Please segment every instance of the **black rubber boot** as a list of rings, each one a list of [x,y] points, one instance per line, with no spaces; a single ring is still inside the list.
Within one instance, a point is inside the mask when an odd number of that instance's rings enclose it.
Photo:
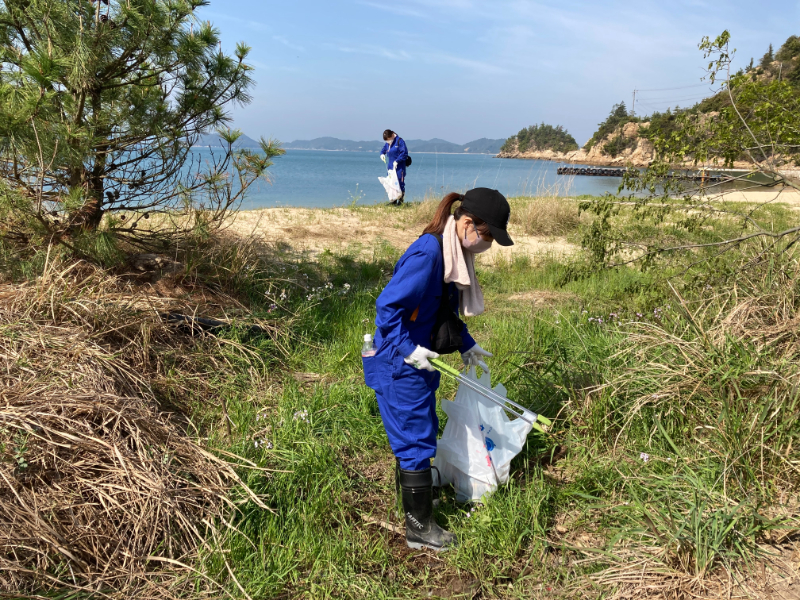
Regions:
[[[434,508],[439,506],[443,492],[441,485],[441,474],[436,466],[431,466],[432,474],[431,472],[433,484],[432,489],[432,504]],[[400,486],[400,464],[399,459],[395,458],[396,462],[395,474],[396,504],[401,501]],[[402,514],[402,508],[400,507],[396,513],[399,518]],[[436,479],[433,478],[433,471],[436,471]]]
[[[399,469],[399,479],[406,525],[406,538],[408,547],[414,549],[426,548],[437,552],[445,550],[456,545],[456,537],[438,526],[433,517],[433,493],[431,468],[419,471],[410,471]]]
[[[437,508],[440,504],[443,493],[441,481],[441,474],[436,466],[432,466],[432,477],[435,470],[437,476],[433,480],[433,507]]]

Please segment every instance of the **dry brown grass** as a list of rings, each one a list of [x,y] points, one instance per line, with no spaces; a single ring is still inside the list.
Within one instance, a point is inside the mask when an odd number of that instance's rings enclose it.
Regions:
[[[578,212],[578,202],[569,198],[559,197],[533,197],[529,198],[514,198],[510,199],[511,209],[511,216],[510,223],[519,226],[527,235],[540,236],[561,236],[569,233],[578,228],[581,222],[581,218]]]
[[[534,197],[518,197],[510,198],[511,213],[510,224],[530,236],[562,236],[575,230],[581,224],[581,218],[578,212],[578,202],[572,199],[558,196],[538,196]],[[423,226],[430,222],[441,199],[432,197],[427,197],[421,202],[410,204],[407,210],[409,214],[408,223]]]
[[[567,597],[594,597],[599,593],[611,599],[690,598],[800,598],[800,508],[796,499],[800,480],[798,441],[800,405],[799,395],[800,264],[793,255],[773,256],[759,264],[752,257],[761,255],[761,246],[743,248],[741,256],[700,282],[673,277],[672,300],[647,315],[590,328],[591,335],[605,335],[610,344],[588,365],[597,366],[600,375],[571,398],[565,413],[572,427],[585,427],[593,433],[583,439],[576,434],[566,445],[574,453],[583,444],[584,455],[600,477],[583,472],[596,497],[603,499],[576,520],[576,527],[555,528],[565,535],[552,540],[551,547],[561,546],[580,558],[571,564],[579,573],[568,585]],[[581,341],[594,339],[583,333]]]
[[[575,561],[573,565],[579,567],[587,567],[591,565],[603,565],[603,569],[588,577],[594,587],[608,590],[603,597],[612,600],[701,599],[762,599],[788,600],[800,597],[800,573],[797,566],[800,546],[796,541],[785,540],[781,543],[763,544],[762,549],[762,558],[745,569],[737,572],[720,569],[702,578],[667,565],[655,558],[660,549],[641,547],[615,549],[610,565],[608,555],[599,556],[597,552],[586,552],[585,558]],[[588,589],[586,580],[579,580],[567,588],[578,597]]]
[[[800,274],[800,269],[775,286],[774,293],[754,293],[746,291],[748,286],[735,286],[689,304],[676,291],[676,317],[680,317],[681,328],[667,324],[641,323],[633,325],[618,356],[628,358],[636,373],[626,372],[612,385],[619,388],[636,389],[637,383],[649,391],[637,400],[634,414],[645,405],[666,404],[680,397],[684,402],[699,398],[715,398],[719,396],[720,377],[708,377],[709,373],[719,372],[723,374],[728,361],[740,355],[737,348],[747,348],[765,366],[741,372],[739,382],[745,390],[736,390],[736,396],[757,398],[771,390],[787,402],[794,401],[794,390],[800,378],[796,365],[800,357],[800,341],[797,334],[800,317],[797,307],[800,301],[796,294]],[[792,446],[787,437],[782,443]],[[659,393],[651,394],[652,388],[657,388]]]
[[[424,228],[433,218],[437,208],[442,198],[427,195],[421,202],[410,203],[406,211],[410,213],[407,222],[410,225],[420,226],[420,229]]]
[[[246,490],[231,465],[204,450],[187,433],[190,424],[180,416],[160,410],[150,383],[164,375],[163,350],[191,342],[179,341],[159,319],[158,312],[181,305],[174,299],[148,294],[147,290],[79,262],[63,268],[51,266],[37,283],[0,286],[0,353],[4,358],[0,379],[0,592],[23,594],[70,588],[102,597],[173,597],[183,592],[219,594],[221,587],[191,567],[200,548],[223,533],[217,531],[234,506],[229,499],[233,487],[244,491],[244,497],[265,505]]]
[[[509,199],[511,210],[510,224],[527,235],[534,236],[562,236],[576,229],[581,224],[581,218],[578,212],[578,202],[570,198],[559,196],[534,196],[532,197],[514,197]],[[430,222],[441,199],[430,196],[419,202],[410,204],[406,211],[409,224],[423,226]]]
[[[239,481],[229,464],[207,453],[189,439],[174,420],[140,398],[128,398],[96,392],[42,392],[33,388],[0,392],[3,404],[0,418],[4,459],[0,471],[4,489],[0,497],[0,587],[3,591],[38,590],[46,586],[120,590],[128,596],[144,583],[167,582],[184,569],[171,569],[171,578],[162,572],[165,566],[190,563],[225,514],[226,495]],[[147,593],[153,597],[157,591],[150,586]]]

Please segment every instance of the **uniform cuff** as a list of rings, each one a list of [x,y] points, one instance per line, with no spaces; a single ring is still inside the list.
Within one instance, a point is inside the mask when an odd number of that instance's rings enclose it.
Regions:
[[[409,340],[408,340],[398,345],[398,349],[401,355],[405,358],[411,355],[415,351],[417,346]]]
[[[473,348],[476,344],[475,340],[468,334],[462,335],[463,343],[459,350],[460,353],[463,354],[467,352]]]

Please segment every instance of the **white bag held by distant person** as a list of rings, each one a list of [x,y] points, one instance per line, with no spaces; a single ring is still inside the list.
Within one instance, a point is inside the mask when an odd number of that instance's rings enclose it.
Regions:
[[[400,198],[402,194],[402,192],[395,168],[394,168],[388,172],[387,177],[378,177],[378,178],[386,190],[390,201],[394,201]]]
[[[447,401],[442,402],[442,408],[449,417],[442,436],[438,443],[436,457],[433,464],[439,471],[440,485],[452,484],[456,493],[456,500],[461,502],[478,501],[486,494],[495,491],[498,485],[506,483],[509,477],[511,460],[521,451],[532,428],[531,424],[520,418],[510,421],[504,409],[462,384],[453,402]],[[479,379],[475,367],[471,367],[465,377],[491,389],[490,373],[485,372]],[[498,395],[506,397],[506,389],[500,384],[493,389]]]

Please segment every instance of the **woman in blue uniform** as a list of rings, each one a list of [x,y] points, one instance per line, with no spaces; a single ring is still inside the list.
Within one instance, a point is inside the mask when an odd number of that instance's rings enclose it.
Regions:
[[[385,143],[381,151],[381,159],[386,163],[388,172],[395,168],[402,193],[399,199],[392,201],[391,204],[400,206],[403,203],[405,191],[405,185],[406,165],[408,157],[407,149],[404,140],[391,130],[388,129],[384,131],[383,136]]]
[[[407,543],[410,548],[428,548],[439,552],[455,543],[454,535],[440,528],[433,519],[431,458],[436,454],[438,427],[435,392],[439,385],[440,377],[428,360],[440,356],[431,348],[437,341],[431,338],[441,319],[441,305],[449,306],[455,315],[460,312],[469,316],[483,312],[483,298],[472,267],[474,254],[488,250],[494,240],[505,247],[513,244],[506,230],[510,212],[508,202],[498,191],[477,187],[463,195],[452,193],[443,198],[432,221],[398,261],[391,280],[376,301],[377,314],[375,339],[376,355],[364,358],[365,381],[376,393],[380,411],[390,445],[396,457],[405,518]],[[458,349],[466,364],[482,364],[483,358],[493,356],[480,347],[469,334],[467,326],[456,319],[460,326],[461,345]],[[458,201],[461,205],[451,214],[452,208]],[[446,293],[446,304],[440,301]]]

